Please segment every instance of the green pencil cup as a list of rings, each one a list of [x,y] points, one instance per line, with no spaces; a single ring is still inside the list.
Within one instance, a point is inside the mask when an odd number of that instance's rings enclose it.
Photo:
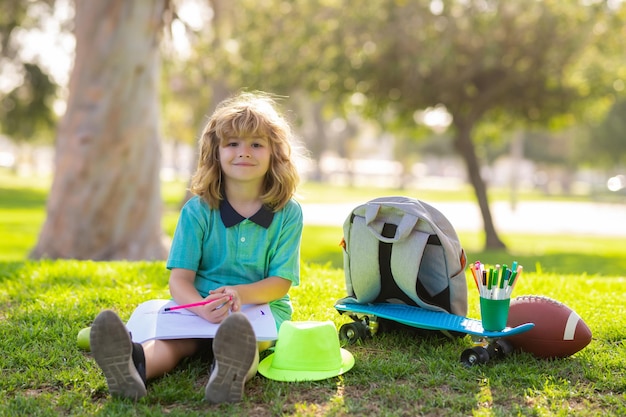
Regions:
[[[499,300],[480,297],[480,302],[481,318],[483,329],[489,331],[500,331],[505,328],[508,316],[510,303],[510,298]]]

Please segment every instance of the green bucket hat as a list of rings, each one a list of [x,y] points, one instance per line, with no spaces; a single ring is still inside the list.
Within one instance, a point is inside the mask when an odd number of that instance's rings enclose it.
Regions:
[[[274,352],[259,363],[258,372],[270,379],[280,381],[314,381],[334,377],[344,373],[351,369],[354,364],[354,357],[350,352],[340,347],[337,332],[334,324],[330,321],[302,321],[298,322],[290,321],[284,321],[280,328]]]

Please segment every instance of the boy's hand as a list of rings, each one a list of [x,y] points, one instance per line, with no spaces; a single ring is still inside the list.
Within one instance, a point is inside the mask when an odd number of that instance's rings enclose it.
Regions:
[[[221,287],[215,290],[210,291],[210,295],[217,294],[221,294],[226,295],[230,297],[230,310],[234,312],[240,311],[241,307],[241,299],[236,289],[232,287],[227,286]]]
[[[198,308],[200,310],[196,313],[208,321],[215,324],[220,323],[228,316],[232,305],[232,298],[229,294],[224,294],[216,298],[213,294],[206,298],[208,299],[212,299],[212,301]]]

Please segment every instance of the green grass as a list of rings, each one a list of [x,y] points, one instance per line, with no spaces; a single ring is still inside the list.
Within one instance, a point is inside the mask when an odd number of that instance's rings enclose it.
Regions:
[[[0,175],[0,384],[0,416],[125,416],[129,415],[208,416],[239,415],[288,416],[414,416],[512,416],[626,416],[626,246],[621,238],[524,235],[504,235],[509,251],[482,252],[482,238],[474,233],[460,235],[470,259],[491,263],[518,260],[526,269],[513,295],[538,294],[558,299],[576,310],[593,330],[594,338],[589,346],[568,359],[545,361],[520,353],[484,366],[465,368],[459,362],[459,354],[472,343],[468,337],[452,341],[398,334],[382,334],[359,345],[347,347],[356,357],[356,366],[343,376],[318,382],[282,383],[257,376],[246,385],[246,396],[241,404],[211,406],[203,401],[203,388],[207,381],[207,364],[196,358],[184,361],[172,374],[150,383],[148,396],[137,403],[109,398],[103,375],[89,355],[76,347],[77,331],[89,325],[100,309],[113,308],[126,320],[138,303],[152,298],[167,297],[167,273],[162,262],[26,261],[26,255],[35,242],[44,217],[47,185]],[[338,326],[349,320],[335,313],[332,303],[345,295],[340,246],[341,230],[336,227],[306,226],[303,235],[302,284],[291,291],[295,309],[294,320],[333,320]],[[166,183],[163,194],[166,205],[163,228],[171,233],[175,225],[177,208],[185,186]],[[351,190],[352,195],[326,187],[325,196],[344,196],[346,200],[366,199],[377,190]],[[471,317],[478,317],[477,293],[470,284],[469,299]],[[453,201],[454,195],[439,196]]]

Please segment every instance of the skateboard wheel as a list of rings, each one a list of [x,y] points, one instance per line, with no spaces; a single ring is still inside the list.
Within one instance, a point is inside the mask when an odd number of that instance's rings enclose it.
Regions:
[[[510,354],[514,349],[513,345],[509,341],[500,339],[490,344],[493,353],[490,352],[492,357],[499,358],[503,358]]]
[[[490,357],[489,352],[483,347],[478,346],[466,350],[462,353],[461,358],[461,362],[468,367],[476,365],[483,364],[489,361]]]
[[[339,337],[342,342],[352,345],[358,341],[364,339],[367,333],[367,329],[365,325],[359,322],[353,322],[351,323],[347,323],[341,326],[339,332]]]

